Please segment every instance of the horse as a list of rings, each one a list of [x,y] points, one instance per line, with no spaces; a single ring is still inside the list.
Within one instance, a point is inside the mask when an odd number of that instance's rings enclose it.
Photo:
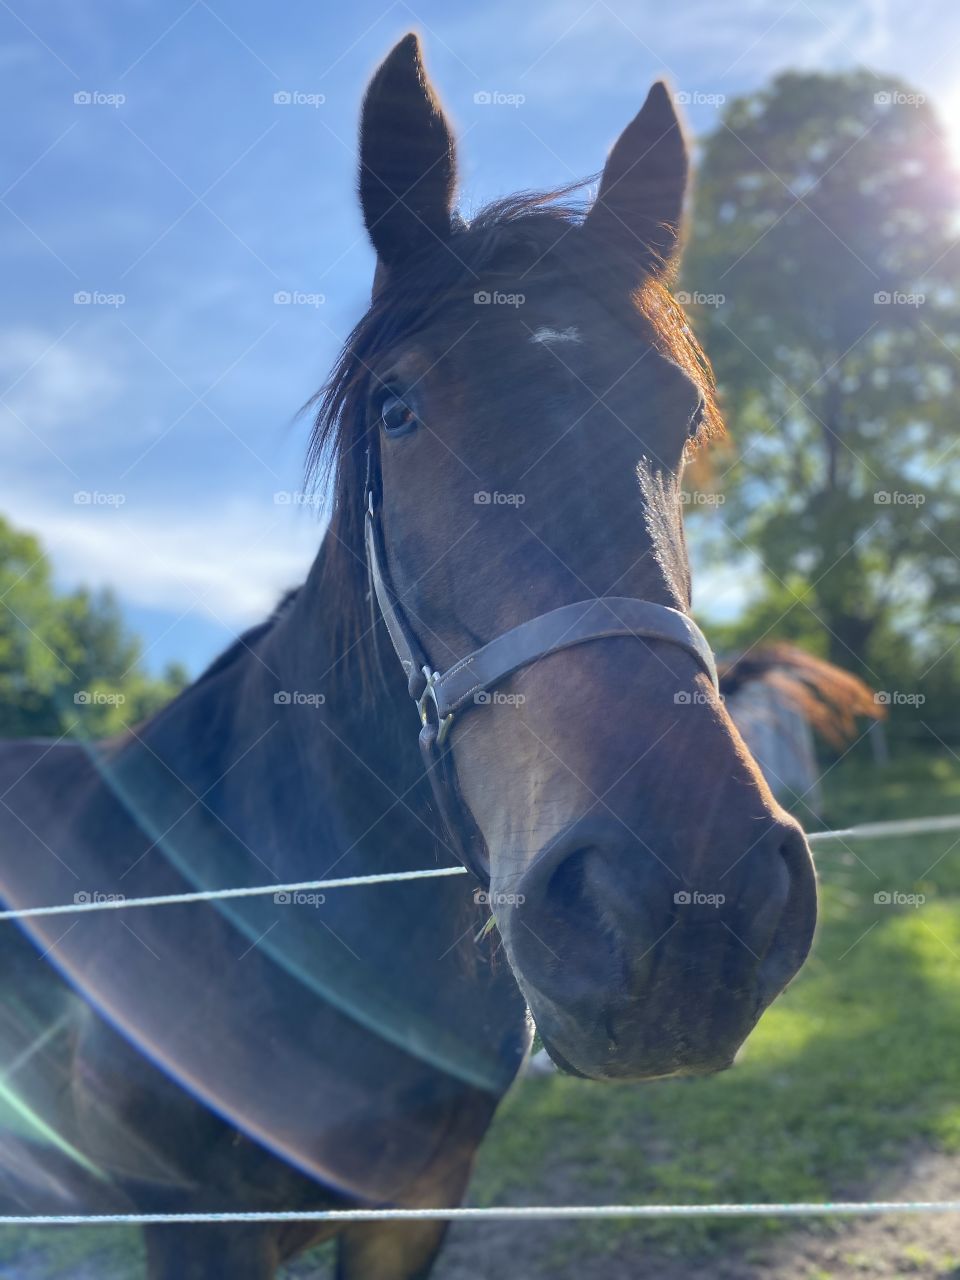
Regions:
[[[0,934],[5,989],[3,1203],[22,1212],[218,1213],[382,1206],[441,1208],[462,1202],[478,1145],[529,1050],[533,1022],[560,1069],[597,1082],[705,1074],[727,1068],[759,1017],[804,963],[816,921],[816,882],[803,830],[777,804],[717,696],[713,654],[689,615],[690,575],[682,530],[680,476],[685,460],[721,425],[708,364],[667,286],[677,258],[689,161],[669,91],[657,82],[611,151],[588,210],[565,189],[498,200],[468,222],[454,212],[456,141],[425,72],[417,36],[406,36],[372,77],[361,108],[359,202],[377,260],[372,299],[315,405],[314,475],[333,477],[330,519],[306,582],[155,717],[110,741],[6,742],[0,750],[0,894],[8,909],[418,869],[466,867],[470,873],[368,886],[23,918]],[[415,1280],[431,1271],[445,1225],[426,1220],[145,1226],[146,1274],[154,1280],[268,1280],[285,1259],[336,1234],[340,1280]]]
[[[816,735],[837,751],[849,746],[856,738],[858,719],[883,720],[884,709],[869,686],[857,676],[790,643],[778,642],[751,647],[718,660],[719,687],[728,711],[777,798],[786,802],[797,798],[807,814],[820,819],[823,805],[814,741]]]

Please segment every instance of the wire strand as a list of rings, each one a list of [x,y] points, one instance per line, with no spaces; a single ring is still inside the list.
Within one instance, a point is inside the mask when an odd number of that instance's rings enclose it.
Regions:
[[[420,1220],[466,1221],[578,1219],[612,1219],[781,1216],[864,1216],[899,1213],[912,1214],[960,1213],[960,1200],[937,1201],[905,1201],[746,1203],[615,1205],[452,1207],[409,1209],[373,1209],[216,1213],[174,1213],[91,1215],[0,1215],[0,1226],[142,1225],[221,1223],[226,1224],[308,1222],[366,1222]]]
[[[151,897],[109,898],[0,912],[0,921],[64,914],[211,901],[216,900],[269,895],[291,895],[329,889],[370,885],[467,874],[466,867],[458,866],[354,876],[322,880],[215,890],[198,891],[172,895],[159,895]]]
[[[128,898],[104,896],[103,900],[77,900],[72,903],[0,911],[0,921],[141,907],[196,903],[235,898],[315,892],[346,887],[371,886],[388,883],[467,874],[466,867],[457,866],[407,871],[390,872],[293,883],[198,891],[180,894]],[[960,814],[947,816],[868,823],[831,831],[808,833],[807,840],[812,845],[834,840],[863,838],[876,839],[960,829]]]

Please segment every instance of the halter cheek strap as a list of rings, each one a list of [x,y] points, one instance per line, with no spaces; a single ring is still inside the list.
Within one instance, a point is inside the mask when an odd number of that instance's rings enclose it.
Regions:
[[[438,809],[453,841],[458,858],[484,883],[489,879],[482,836],[461,796],[448,740],[454,721],[470,708],[490,701],[483,697],[512,674],[550,654],[596,639],[628,636],[673,644],[690,654],[718,689],[718,677],[712,652],[702,632],[688,616],[671,607],[628,597],[603,597],[565,605],[524,622],[502,634],[442,671],[434,669],[409,623],[387,573],[381,526],[370,476],[369,455],[365,523],[365,545],[370,584],[421,718],[420,746]]]

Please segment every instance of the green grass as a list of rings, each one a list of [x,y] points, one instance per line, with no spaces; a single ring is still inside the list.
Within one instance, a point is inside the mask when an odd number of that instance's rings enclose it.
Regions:
[[[471,1193],[477,1203],[664,1202],[819,1200],[860,1195],[920,1142],[952,1152],[960,1146],[960,832],[926,837],[823,845],[816,851],[822,895],[821,920],[811,959],[783,997],[766,1014],[731,1071],[710,1079],[623,1086],[590,1083],[557,1076],[524,1080],[503,1105],[483,1149]],[[866,820],[960,812],[960,760],[912,756],[881,771],[849,759],[829,774],[826,786],[826,825],[843,826]],[[544,1275],[560,1270],[558,1248],[567,1261],[615,1248],[655,1248],[673,1253],[708,1254],[731,1246],[755,1247],[793,1224],[774,1218],[753,1220],[572,1224],[545,1244]],[[19,1274],[3,1265],[30,1256],[32,1276],[74,1274],[86,1262],[93,1277],[136,1275],[133,1233],[82,1229],[51,1234],[32,1231],[0,1234],[0,1278]],[[920,907],[877,906],[873,894],[882,889],[926,895]]]
[[[597,1085],[562,1077],[530,1079],[507,1100],[483,1149],[473,1191],[481,1203],[549,1201],[560,1191],[580,1201],[655,1202],[826,1200],[861,1191],[919,1140],[946,1150],[960,1147],[960,832],[908,839],[843,842],[818,847],[822,916],[812,955],[803,972],[762,1020],[731,1071],[709,1079],[628,1086]],[[912,759],[878,771],[848,762],[829,775],[827,793],[828,825],[960,811],[960,761]],[[734,1239],[748,1245],[789,1226],[783,1219],[583,1224],[564,1236],[564,1249],[579,1239],[590,1251],[624,1242],[686,1252],[711,1251]],[[873,901],[878,889],[926,895],[919,907],[882,906]]]

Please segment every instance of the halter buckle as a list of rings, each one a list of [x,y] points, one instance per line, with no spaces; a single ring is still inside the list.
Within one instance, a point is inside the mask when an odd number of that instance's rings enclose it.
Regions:
[[[441,674],[425,665],[422,669],[426,682],[424,689],[417,702],[417,707],[422,725],[426,726],[430,721],[428,703],[432,702],[436,716],[437,726],[436,742],[437,746],[441,746],[446,738],[454,718],[453,712],[441,718],[436,692],[436,684]]]

